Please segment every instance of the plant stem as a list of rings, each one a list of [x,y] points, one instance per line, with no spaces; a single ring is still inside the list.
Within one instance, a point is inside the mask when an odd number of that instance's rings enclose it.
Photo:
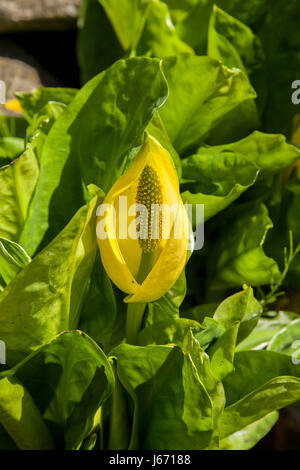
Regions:
[[[129,344],[136,344],[136,337],[141,327],[143,319],[145,309],[147,304],[145,303],[128,303],[127,309],[126,330],[126,342]]]
[[[141,329],[144,313],[147,303],[128,303],[127,309],[126,330],[126,342],[129,344],[136,344],[136,337],[140,329]],[[140,285],[145,280],[154,265],[156,253],[154,250],[153,252],[147,253],[143,252],[142,254],[141,261],[137,277],[137,281]]]

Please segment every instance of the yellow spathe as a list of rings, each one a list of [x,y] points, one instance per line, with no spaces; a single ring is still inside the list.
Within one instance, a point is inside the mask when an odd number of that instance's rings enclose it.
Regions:
[[[148,302],[156,300],[163,296],[173,285],[178,278],[184,267],[186,262],[189,233],[189,222],[180,195],[177,173],[171,156],[153,137],[147,136],[140,151],[129,168],[116,182],[108,193],[98,212],[97,225],[97,238],[103,265],[110,278],[121,290],[130,295],[125,298],[125,302]],[[170,223],[162,226],[162,235],[158,243],[153,244],[155,248],[153,265],[149,273],[142,283],[137,282],[137,278],[141,262],[143,262],[143,251],[139,240],[135,210],[131,212],[132,208],[136,208],[138,190],[141,191],[141,182],[147,171],[143,173],[144,168],[151,170],[157,177],[159,189],[159,198],[162,202],[162,217],[164,221],[170,214]],[[103,227],[107,235],[105,239],[102,235]]]

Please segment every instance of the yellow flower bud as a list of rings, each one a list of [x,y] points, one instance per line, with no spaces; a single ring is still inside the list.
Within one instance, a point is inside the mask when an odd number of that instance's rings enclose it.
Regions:
[[[23,113],[23,112],[22,108],[18,99],[15,99],[8,101],[5,106],[7,110],[13,111],[17,113]]]
[[[108,193],[103,203],[99,208],[97,222],[97,236],[102,262],[106,271],[113,282],[123,291],[130,295],[125,298],[125,302],[148,302],[156,300],[164,295],[173,285],[182,271],[186,262],[189,233],[189,221],[180,196],[178,177],[171,155],[152,137],[148,135],[141,149],[129,168],[116,182]]]

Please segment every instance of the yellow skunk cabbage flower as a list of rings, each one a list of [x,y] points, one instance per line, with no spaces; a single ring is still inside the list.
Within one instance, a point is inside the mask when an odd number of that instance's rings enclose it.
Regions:
[[[107,195],[102,205],[98,208],[97,229],[97,236],[102,262],[106,271],[111,279],[121,290],[130,295],[125,298],[125,302],[132,303],[140,303],[153,301],[163,296],[173,285],[182,271],[186,262],[189,233],[189,222],[180,195],[177,173],[170,155],[153,137],[147,136],[140,151],[129,168],[116,182]]]
[[[7,110],[13,111],[17,113],[23,113],[20,103],[18,99],[14,99],[9,101],[8,101],[5,106]]]

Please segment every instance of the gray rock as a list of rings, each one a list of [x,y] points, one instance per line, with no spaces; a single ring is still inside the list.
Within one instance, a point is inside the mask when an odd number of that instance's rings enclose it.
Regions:
[[[0,0],[0,33],[24,31],[62,29],[68,29],[75,26],[79,11],[81,0]]]
[[[28,53],[18,46],[8,41],[4,41],[0,43],[0,81],[4,82],[6,90],[6,100],[8,101],[14,98],[14,91],[31,91],[35,88],[43,86],[60,86],[59,82],[42,69],[36,61]],[[12,114],[4,106],[0,106],[0,114]]]

